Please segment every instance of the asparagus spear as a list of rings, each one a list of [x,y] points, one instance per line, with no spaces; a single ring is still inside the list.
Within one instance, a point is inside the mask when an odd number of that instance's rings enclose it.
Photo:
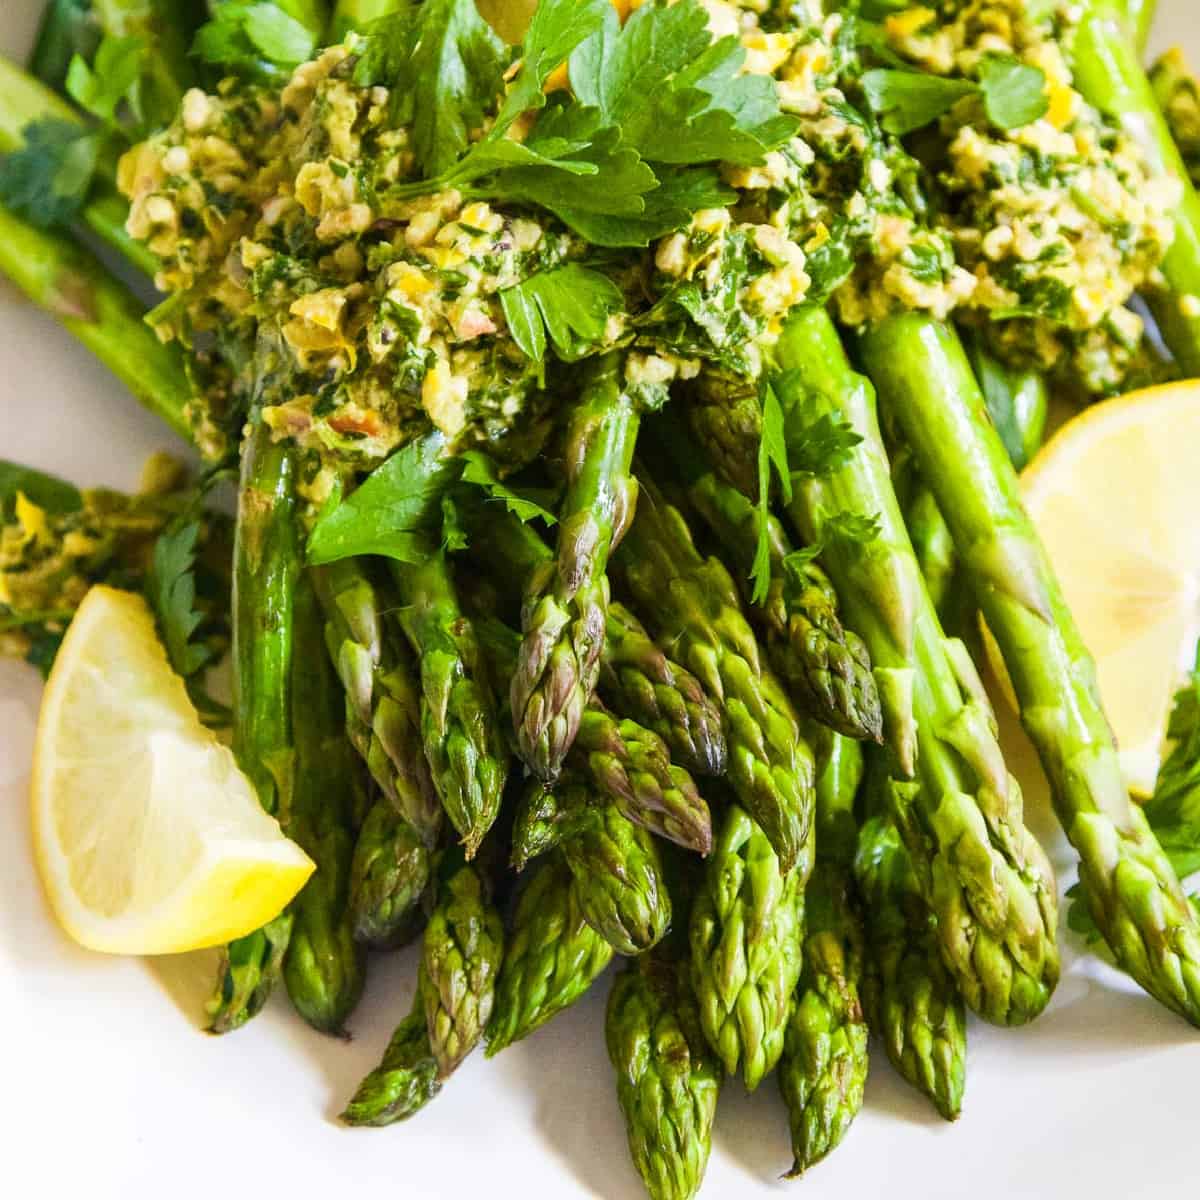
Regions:
[[[672,908],[661,859],[652,835],[622,815],[615,805],[603,805],[592,808],[592,817],[577,834],[563,842],[562,851],[573,878],[583,918],[620,954],[637,955],[659,943],[671,924]]]
[[[291,694],[294,764],[285,828],[317,864],[317,869],[291,905],[295,920],[283,965],[283,976],[292,1004],[308,1023],[322,1032],[343,1035],[346,1019],[362,994],[365,970],[365,949],[355,940],[350,899],[351,864],[354,848],[353,815],[362,801],[360,767],[345,735],[342,695],[336,676],[321,647],[323,627],[319,606],[309,580],[300,580],[294,598],[294,652],[292,656]]]
[[[904,1079],[928,1096],[944,1119],[955,1120],[961,1111],[965,1083],[966,1029],[965,1006],[956,984],[942,962],[935,920],[920,893],[910,859],[892,819],[875,815],[862,826],[855,869],[865,915],[866,943],[862,996],[870,1028],[882,1041],[890,1061]]]
[[[535,777],[529,780],[518,804],[514,818],[510,864],[516,870],[522,872],[531,859],[547,853],[583,829],[592,818],[590,811],[591,790],[585,780],[566,771],[552,788]]]
[[[868,1065],[868,1032],[860,998],[863,963],[862,923],[852,891],[856,834],[854,804],[863,770],[862,750],[856,742],[834,734],[828,760],[819,776],[817,791],[817,861],[805,891],[805,932],[802,973],[785,1036],[778,1078],[780,1089],[789,1111],[794,1158],[791,1176],[799,1175],[838,1146],[862,1106]]]
[[[618,1100],[625,1118],[630,1154],[652,1200],[689,1200],[700,1190],[711,1147],[711,1136],[721,1079],[720,1070],[699,1029],[695,1001],[683,966],[667,954],[653,953],[640,958],[615,977],[607,1006],[605,1031],[609,1057],[617,1074]]]
[[[1039,371],[1015,368],[997,359],[987,348],[982,337],[975,331],[968,331],[964,339],[973,372],[985,399],[987,412],[1001,439],[1014,468],[1020,472],[1031,461],[1043,444],[1048,420],[1049,398],[1045,376]]]
[[[345,1123],[357,1126],[382,1126],[408,1119],[438,1095],[443,1082],[430,1043],[420,991],[417,991],[412,1012],[395,1030],[379,1066],[363,1079],[341,1117]]]
[[[658,648],[632,610],[615,601],[609,607],[605,644],[601,662],[599,694],[609,706],[653,731],[666,743],[676,764],[704,776],[724,774],[727,751],[720,710],[710,699],[697,678]]]
[[[1059,820],[1081,859],[1081,873],[1094,919],[1119,964],[1159,1001],[1193,1023],[1200,1024],[1200,925],[1142,812],[1128,800],[1110,727],[1099,703],[1094,664],[1080,636],[1036,532],[1022,505],[1015,473],[988,415],[954,331],[919,316],[894,317],[867,333],[863,350],[937,497],[959,549],[967,579],[1000,648],[1019,702],[1023,723],[1041,758]]]
[[[1134,45],[1139,54],[1145,51],[1156,13],[1157,0],[1122,0],[1128,25],[1134,39]]]
[[[140,403],[180,435],[188,438],[187,406],[190,400],[190,389],[177,345],[163,345],[144,321],[145,309],[130,290],[113,278],[95,257],[59,233],[37,229],[0,207],[0,268],[34,304],[51,314],[126,385]]]
[[[1156,99],[1170,128],[1172,135],[1194,185],[1200,180],[1200,83],[1190,68],[1181,49],[1175,46],[1162,55],[1154,64],[1149,75]]]
[[[1187,375],[1200,375],[1200,279],[1200,201],[1142,65],[1123,10],[1126,0],[1086,0],[1074,34],[1071,62],[1075,85],[1088,103],[1117,120],[1127,135],[1139,145],[1153,169],[1176,177],[1184,192],[1174,213],[1175,235],[1161,266],[1168,290],[1148,297],[1167,344]]]
[[[1021,1024],[1043,1009],[1057,980],[1056,901],[1052,871],[1039,845],[1023,825],[1020,791],[1004,764],[988,700],[964,646],[945,637],[923,585],[891,484],[869,383],[851,370],[833,324],[823,309],[807,306],[793,311],[775,348],[781,374],[777,389],[788,439],[804,437],[809,422],[825,414],[848,423],[861,440],[845,463],[829,474],[800,481],[787,512],[805,539],[825,545],[824,561],[845,604],[847,623],[865,638],[874,661],[885,712],[885,730],[895,759],[892,804],[926,896],[935,913],[943,953],[970,1007],[992,1023]],[[846,522],[873,523],[875,537],[848,537]]]
[[[404,944],[416,934],[421,922],[420,901],[431,877],[430,851],[414,828],[385,800],[378,800],[372,806],[357,836],[351,867],[349,894],[352,925],[355,939],[370,947],[388,949]]]
[[[258,424],[243,443],[234,557],[233,598],[233,677],[234,751],[266,811],[285,819],[290,809],[294,764],[293,711],[292,705],[294,612],[301,560],[295,513],[295,455],[289,447],[273,442],[265,426]],[[234,942],[223,950],[216,992],[208,1006],[213,1033],[234,1030],[260,1011],[279,977],[294,921],[291,909],[264,928]]]
[[[395,601],[359,560],[346,559],[315,569],[314,578],[326,617],[325,641],[346,693],[346,725],[352,742],[367,764],[376,783],[406,822],[431,846],[441,827],[441,807],[422,743],[420,698],[415,665],[405,642],[392,625]]]
[[[945,628],[972,643],[977,637],[976,610],[969,589],[959,577],[959,564],[950,530],[908,447],[900,439],[893,452],[893,480],[915,553],[930,597]],[[1039,371],[1016,369],[993,357],[976,331],[967,331],[964,341],[990,416],[1016,469],[1021,469],[1034,457],[1044,438],[1048,413],[1048,391],[1045,378]]]
[[[882,714],[866,648],[855,634],[844,629],[837,615],[837,596],[824,573],[812,562],[790,559],[793,548],[780,522],[769,516],[770,580],[768,595],[761,604],[752,603],[747,593],[754,563],[758,520],[757,508],[737,489],[721,481],[704,459],[703,452],[692,440],[681,423],[665,414],[653,429],[683,480],[688,502],[704,519],[739,570],[750,616],[763,629],[770,662],[798,704],[814,717],[847,736],[877,740],[881,737]]]
[[[656,640],[671,649],[724,707],[730,779],[741,803],[765,833],[777,855],[781,869],[788,872],[800,858],[811,825],[815,766],[812,751],[801,736],[795,711],[778,680],[761,662],[758,644],[742,612],[735,585],[723,565],[715,559],[704,559],[696,550],[683,517],[643,482],[648,501],[642,505],[613,567],[653,623]]]
[[[610,603],[599,680],[599,696],[617,713],[655,732],[668,746],[675,764],[700,774],[717,775],[725,771],[727,752],[720,709],[695,676],[655,645],[634,613],[621,603]],[[552,553],[539,536],[528,526],[493,505],[466,504],[462,509],[472,538],[472,551],[488,564],[494,581],[508,588],[552,562]]]
[[[711,845],[711,814],[689,773],[673,763],[666,745],[654,732],[629,719],[621,719],[593,699],[583,713],[577,737],[567,761],[569,773],[587,780],[601,802],[614,804],[625,817],[666,838],[705,855]],[[517,635],[497,619],[480,621],[481,638],[498,677],[510,675],[518,643]],[[543,830],[522,824],[522,836],[534,835],[534,853]],[[534,822],[539,821],[535,809],[525,815]],[[525,847],[520,847],[517,858],[525,857]],[[554,813],[546,813],[553,825]]]
[[[745,1086],[752,1091],[776,1064],[782,1052],[792,998],[800,975],[805,882],[811,869],[811,837],[803,844],[801,857],[792,869],[785,871],[764,832],[741,807],[730,804],[692,908],[690,920],[691,976],[703,1032],[730,1076],[741,1070]]]
[[[400,619],[421,667],[421,732],[433,780],[449,819],[461,837],[469,859],[497,817],[509,760],[495,712],[494,701],[472,624],[462,612],[444,556],[438,552],[421,565],[393,562],[393,573],[405,607]]]
[[[457,848],[449,851],[439,868],[439,880],[434,908],[424,934],[419,977],[419,987],[431,1045],[441,1079],[448,1077],[482,1037],[493,1008],[496,980],[502,958],[504,933],[501,918],[491,902],[488,884],[477,867],[466,862]]]
[[[582,395],[569,420],[564,457],[568,489],[561,509],[556,557],[529,579],[522,615],[523,639],[517,668],[512,677],[510,704],[522,758],[546,781],[554,780],[576,735],[581,716],[597,685],[608,607],[607,561],[631,518],[636,500],[636,486],[629,472],[638,425],[638,409],[622,385],[623,358],[610,353],[592,362],[587,369]]]
[[[712,823],[709,809],[688,773],[672,763],[668,749],[662,739],[633,720],[621,720],[594,701],[584,711],[568,764],[574,770],[585,773],[625,818],[662,837],[701,854],[708,854],[712,843]]]
[[[495,1002],[487,1030],[487,1053],[489,1057],[533,1032],[581,997],[611,961],[614,952],[611,943],[593,928],[585,918],[574,877],[562,855],[554,853],[539,863],[517,901],[496,986]]]
[[[761,430],[761,410],[757,387],[739,377],[727,375],[718,370],[704,372],[689,395],[685,413],[693,434],[721,479],[751,499],[758,494],[756,451]]]

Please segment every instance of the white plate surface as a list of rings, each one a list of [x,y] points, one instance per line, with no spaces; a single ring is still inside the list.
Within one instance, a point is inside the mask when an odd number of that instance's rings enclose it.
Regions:
[[[602,1035],[605,984],[541,1032],[490,1062],[474,1054],[433,1106],[412,1123],[381,1131],[345,1130],[333,1119],[358,1079],[377,1061],[392,1027],[408,1010],[414,968],[411,953],[373,961],[366,999],[353,1018],[351,1043],[323,1039],[290,1014],[282,996],[249,1028],[220,1040],[200,1033],[198,1017],[211,977],[211,959],[204,954],[147,962],[90,955],[67,940],[51,921],[31,865],[25,794],[40,685],[30,668],[0,660],[0,1194],[13,1197],[149,1200],[388,1197],[436,1200],[491,1198],[642,1200],[644,1194],[627,1155]],[[785,1114],[772,1081],[748,1098],[735,1083],[722,1096],[704,1196],[717,1200],[801,1193],[813,1200],[877,1197],[970,1200],[1143,1197],[1191,1191],[1200,1179],[1195,1117],[1200,1088],[1200,1037],[1093,958],[1079,957],[1077,941],[1063,930],[1064,976],[1048,1012],[1028,1030],[1005,1032],[972,1022],[965,1110],[957,1125],[947,1125],[876,1056],[864,1111],[843,1147],[801,1183],[778,1182],[790,1162]],[[6,289],[0,291],[0,456],[57,471],[80,483],[132,487],[145,456],[156,448],[180,449],[65,333]],[[0,51],[23,56],[43,0],[5,0],[0,5]],[[1200,40],[1192,0],[1163,0],[1156,43],[1183,40],[1200,61]],[[1033,821],[1069,883],[1071,855],[1045,811],[1044,790],[1032,776],[1026,791]]]

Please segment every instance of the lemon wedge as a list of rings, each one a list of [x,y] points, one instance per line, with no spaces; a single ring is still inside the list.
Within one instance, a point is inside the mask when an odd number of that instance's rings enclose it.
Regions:
[[[1055,568],[1086,644],[1096,659],[1101,697],[1119,743],[1122,769],[1129,788],[1143,795],[1152,791],[1164,748],[1164,733],[1174,691],[1193,664],[1200,627],[1200,380],[1149,389],[1096,405],[1064,425],[1021,477],[1025,502]]]
[[[223,943],[258,928],[285,908],[315,867],[263,809],[230,753],[200,721],[181,680],[171,669],[146,603],[137,595],[97,586],[89,592],[70,625],[45,689],[36,736],[32,790],[32,827],[36,859],[51,906],[64,929],[81,944],[94,950],[134,954],[171,953]]]

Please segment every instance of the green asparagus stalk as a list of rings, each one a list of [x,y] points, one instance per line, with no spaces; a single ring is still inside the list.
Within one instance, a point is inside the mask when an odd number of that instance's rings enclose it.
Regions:
[[[1134,39],[1134,45],[1139,54],[1144,53],[1147,45],[1157,9],[1157,0],[1123,0],[1126,18]]]
[[[132,292],[108,273],[97,258],[61,234],[37,229],[0,207],[0,269],[32,302],[55,318],[90,351],[132,392],[137,401],[183,437],[188,438],[187,408],[190,401],[190,389],[177,345],[163,345],[144,322],[145,309]]]
[[[800,708],[845,736],[880,740],[883,718],[866,648],[856,634],[845,630],[838,617],[836,592],[817,564],[791,557],[793,548],[780,521],[769,516],[770,579],[768,595],[760,605],[752,602],[748,592],[754,563],[759,517],[757,507],[734,487],[721,481],[680,421],[665,414],[652,429],[684,483],[687,500],[715,534],[725,553],[737,565],[749,616],[763,629],[769,660]]]
[[[779,1086],[789,1112],[794,1158],[791,1176],[799,1175],[838,1146],[862,1106],[868,1065],[868,1032],[860,996],[863,967],[863,936],[861,918],[852,892],[856,829],[854,803],[863,771],[862,751],[856,742],[835,735],[828,760],[817,780],[817,861],[805,891],[805,932],[802,973],[787,1028],[779,1070]]]
[[[1200,375],[1200,214],[1200,201],[1139,58],[1138,50],[1124,11],[1125,0],[1086,0],[1074,35],[1071,60],[1075,85],[1087,102],[1117,120],[1126,134],[1141,147],[1152,169],[1178,179],[1184,193],[1174,212],[1175,234],[1161,267],[1168,288],[1162,293],[1147,296],[1167,344],[1187,375]]]
[[[691,1200],[699,1191],[710,1154],[712,1129],[721,1080],[720,1070],[699,1029],[696,1003],[684,968],[670,956],[655,952],[639,959],[615,977],[606,1012],[606,1039],[609,1057],[616,1072],[618,1100],[624,1116],[631,1156],[652,1200]]]
[[[725,771],[727,751],[720,709],[696,677],[654,644],[636,615],[621,603],[610,603],[599,680],[598,694],[613,711],[655,732],[666,744],[676,765],[699,774],[718,775]],[[513,584],[553,562],[551,551],[533,530],[495,505],[475,505],[462,507],[472,541],[472,552],[486,562],[496,583],[511,590]]]
[[[673,764],[666,744],[655,733],[631,720],[621,720],[594,701],[584,711],[567,765],[590,778],[601,795],[611,799],[621,814],[649,831],[705,856],[713,843],[711,813],[688,772]]]
[[[1194,186],[1200,181],[1200,84],[1179,47],[1173,47],[1163,54],[1153,65],[1149,76],[1156,100],[1166,120]]]
[[[620,719],[594,699],[583,712],[577,738],[567,759],[568,773],[588,781],[600,802],[614,804],[626,818],[663,837],[706,855],[712,840],[711,815],[690,774],[672,762],[667,745],[654,732],[629,719]],[[479,622],[482,642],[498,678],[509,676],[519,642],[514,632],[497,619]],[[551,828],[541,825],[535,808],[525,814],[531,825],[522,824],[521,835],[535,838],[531,848],[536,854],[539,838]],[[558,820],[553,808],[546,814],[551,826]],[[531,803],[540,806],[545,800],[532,796]],[[516,858],[526,857],[526,848],[521,846]]]
[[[740,806],[729,805],[701,887],[694,899],[690,918],[691,976],[704,1034],[730,1076],[741,1071],[746,1088],[753,1090],[777,1063],[782,1052],[791,1004],[800,973],[804,915],[804,886],[811,869],[812,838],[806,838],[799,861],[785,872],[765,833]]]
[[[605,635],[608,604],[607,561],[633,514],[637,489],[629,471],[639,422],[637,407],[622,385],[623,358],[611,353],[589,364],[581,397],[570,419],[564,452],[568,489],[561,510],[556,557],[529,579],[522,615],[523,640],[517,668],[512,677],[510,704],[522,757],[541,778],[551,782],[557,775],[574,740],[584,710],[596,690]]]
[[[658,644],[668,646],[724,709],[730,781],[742,805],[762,829],[778,856],[781,869],[788,872],[800,859],[811,826],[816,766],[811,749],[801,736],[796,714],[781,684],[761,661],[758,644],[743,614],[735,584],[720,561],[699,555],[682,515],[650,489],[613,565],[652,624]]]
[[[1196,1025],[1200,1023],[1200,924],[1142,812],[1128,800],[1112,733],[1099,702],[1094,663],[1084,645],[1034,527],[1022,505],[1017,478],[986,411],[960,343],[950,329],[918,316],[895,317],[871,331],[862,343],[868,364],[876,368],[885,400],[902,426],[954,535],[972,591],[999,646],[1020,705],[1022,721],[1041,758],[1058,818],[1081,859],[1081,875],[1094,919],[1120,966],[1161,1002]]]
[[[685,413],[693,435],[705,451],[707,457],[722,480],[749,498],[757,497],[758,483],[756,456],[761,430],[761,409],[757,387],[751,382],[713,370],[704,372],[689,395]]]
[[[963,644],[944,636],[923,584],[891,483],[869,382],[852,372],[833,324],[823,309],[804,307],[792,312],[775,349],[781,373],[777,388],[788,438],[803,437],[809,422],[825,415],[847,422],[862,440],[836,471],[799,481],[787,512],[805,539],[825,546],[824,562],[845,605],[847,623],[865,638],[873,660],[885,713],[885,730],[894,758],[893,806],[924,892],[935,913],[943,954],[970,1007],[994,1024],[1021,1024],[1043,1009],[1057,981],[1056,900],[1052,870],[1039,845],[1023,825],[1020,790],[1005,766],[989,701]]]
[[[349,1125],[378,1127],[409,1119],[441,1091],[442,1081],[430,1043],[421,995],[417,992],[412,1013],[396,1028],[379,1066],[363,1079],[340,1119]]]
[[[999,435],[1013,467],[1019,471],[1024,469],[1042,446],[1047,428],[1049,405],[1048,388],[1044,374],[1036,370],[1015,368],[999,360],[987,349],[981,336],[976,331],[969,331],[964,341],[975,377],[984,396],[987,412]]]
[[[496,987],[495,1002],[486,1033],[488,1058],[532,1033],[562,1011],[576,1002],[610,963],[614,953],[612,945],[586,921],[573,875],[562,855],[554,853],[540,862],[517,900]]]
[[[317,869],[291,905],[295,920],[283,966],[283,976],[292,1004],[310,1025],[322,1032],[343,1036],[345,1021],[362,995],[366,963],[364,947],[355,940],[350,899],[351,866],[354,849],[353,818],[362,803],[362,781],[359,765],[345,734],[342,692],[332,667],[322,650],[323,623],[315,593],[305,577],[295,591],[291,697],[294,744],[294,768],[285,828],[316,863]]]
[[[619,954],[637,955],[659,943],[671,924],[672,908],[659,852],[651,834],[622,815],[614,804],[593,807],[593,818],[577,833],[563,842],[562,851],[573,878],[582,916]]]
[[[393,626],[394,600],[359,560],[345,559],[314,570],[314,578],[326,617],[326,645],[346,693],[346,725],[350,737],[384,795],[427,844],[432,846],[440,829],[442,809],[425,754],[421,725],[421,708],[416,667],[404,639]]]
[[[285,820],[290,812],[294,769],[293,713],[292,709],[294,614],[301,560],[295,509],[295,455],[289,447],[272,442],[269,431],[260,423],[243,442],[234,557],[233,598],[233,748],[240,765],[250,779],[265,810]],[[216,992],[208,1006],[212,1032],[222,1033],[236,1029],[261,1010],[280,975],[295,920],[291,909],[264,928],[234,942],[223,950]]]
[[[434,907],[424,934],[419,981],[429,1037],[440,1078],[446,1079],[481,1040],[493,1009],[497,976],[504,950],[503,923],[491,900],[489,886],[478,868],[464,861],[460,850],[450,850],[439,869],[440,877]]]
[[[725,773],[727,750],[720,710],[709,698],[699,680],[656,645],[633,612],[615,601],[609,605],[606,640],[602,657],[598,694],[610,707],[656,733],[667,744],[674,762],[684,768],[702,775],[716,776]]]
[[[894,483],[915,553],[930,596],[945,629],[971,643],[977,639],[976,609],[968,586],[960,579],[958,558],[950,530],[908,447],[901,441],[892,454]],[[990,416],[1016,469],[1023,469],[1041,447],[1048,418],[1048,391],[1044,375],[1037,371],[1016,369],[999,361],[988,351],[977,331],[965,331],[964,341]]]
[[[872,816],[861,830],[855,871],[865,914],[866,945],[862,996],[871,1030],[882,1040],[890,1062],[905,1080],[929,1097],[943,1118],[954,1121],[961,1111],[965,1083],[966,1037],[965,1005],[953,979],[942,962],[935,920],[920,893],[913,867],[894,824],[887,816]]]
[[[394,575],[404,606],[400,619],[421,667],[421,733],[433,781],[449,819],[461,837],[469,859],[497,817],[508,766],[508,755],[499,727],[492,692],[471,622],[463,615],[444,556],[439,552],[422,564],[393,563]]]
[[[518,803],[514,817],[510,866],[521,872],[533,858],[546,854],[583,829],[592,818],[590,810],[592,791],[586,781],[567,771],[552,788],[535,777],[529,780]]]
[[[422,918],[420,902],[431,877],[430,853],[424,841],[407,820],[397,813],[388,800],[378,800],[371,807],[355,842],[350,879],[350,909],[354,938],[372,948],[389,949],[409,942],[419,930]]]

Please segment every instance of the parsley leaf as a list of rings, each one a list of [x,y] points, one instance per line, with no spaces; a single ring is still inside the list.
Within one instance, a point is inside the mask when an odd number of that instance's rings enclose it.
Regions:
[[[402,84],[407,74],[417,37],[416,8],[413,0],[406,0],[396,11],[371,23],[368,27],[354,67],[353,82],[358,87],[381,85],[396,89],[397,96],[407,95],[405,88],[395,86]],[[409,119],[404,114],[396,118],[398,124],[407,124]]]
[[[410,74],[401,84],[413,97],[413,146],[418,163],[426,175],[436,176],[448,171],[468,148],[471,132],[479,127],[492,100],[500,92],[508,55],[505,45],[480,15],[473,0],[426,0],[419,10]]]
[[[781,565],[785,573],[794,583],[803,586],[808,582],[804,569],[819,557],[823,549],[822,543],[816,543],[790,552],[783,559]]]
[[[1197,646],[1197,666],[1186,685],[1176,692],[1167,730],[1173,748],[1160,768],[1152,797],[1143,807],[1143,812],[1178,877],[1182,880],[1200,871],[1200,650]],[[1100,935],[1091,917],[1083,884],[1079,882],[1069,890],[1068,926],[1085,937],[1090,942],[1100,941]]]
[[[544,87],[551,74],[568,59],[577,46],[603,28],[613,10],[608,0],[540,0],[532,16],[522,47],[522,62],[486,140],[498,140],[522,113],[542,108],[546,102]]]
[[[872,111],[881,118],[881,125],[886,132],[901,136],[928,125],[951,109],[959,99],[978,92],[978,86],[967,80],[946,78],[905,70],[878,68],[866,72],[862,77],[862,85]]]
[[[155,541],[151,564],[146,581],[147,598],[156,617],[170,663],[175,671],[185,678],[194,675],[211,661],[210,648],[191,640],[204,619],[196,606],[195,560],[201,522],[193,520],[164,530]]]
[[[1026,126],[1041,118],[1048,111],[1049,101],[1046,92],[1046,76],[1040,68],[1023,64],[1014,58],[1003,56],[989,56],[980,66],[980,86],[988,119],[999,128],[1007,130]]]
[[[454,552],[466,549],[469,544],[469,536],[453,497],[448,493],[441,496],[442,534],[441,547],[443,551]]]
[[[420,562],[435,549],[441,514],[441,498],[448,486],[457,479],[462,465],[444,454],[445,438],[436,432],[408,443],[373,471],[355,491],[330,503],[320,514],[306,542],[308,562],[318,565],[361,554],[377,554],[408,562]]]
[[[24,146],[0,158],[0,203],[42,229],[71,222],[86,201],[99,158],[102,141],[97,134],[74,122],[50,118],[33,122],[24,128]]]
[[[794,133],[795,122],[780,113],[774,81],[767,77],[741,73],[746,53],[735,36],[713,43],[706,10],[695,0],[678,0],[673,4],[646,3],[632,13],[622,27],[614,9],[607,11],[602,29],[575,49],[569,62],[572,87],[581,102],[599,110],[605,123],[621,127],[623,140],[649,162],[692,164],[722,160],[738,163],[760,162],[767,149]]]
[[[307,26],[274,4],[265,1],[251,4],[226,3],[217,8],[213,19],[198,29],[191,52],[205,63],[240,75],[277,80],[290,73],[295,67],[311,58],[317,47],[318,38]]]
[[[8,505],[20,493],[37,506],[52,514],[62,514],[79,511],[83,506],[83,497],[74,485],[30,467],[6,460],[0,460],[0,512],[7,512]]]
[[[1155,828],[1184,824],[1200,826],[1200,666],[1185,686],[1176,693],[1167,731],[1173,747],[1160,769],[1153,796],[1143,808],[1147,818]]]
[[[585,355],[592,344],[602,339],[608,317],[624,307],[621,291],[606,275],[573,263],[541,272],[500,293],[500,299],[512,335],[526,356],[540,363],[544,357],[548,335],[559,357],[566,361],[573,361]]]
[[[79,54],[72,58],[65,83],[66,91],[83,109],[99,119],[105,126],[119,127],[119,110],[126,105],[140,118],[141,103],[138,95],[146,46],[141,37],[105,37],[100,44],[90,66]]]
[[[676,170],[724,159],[737,162],[760,161],[768,148],[792,134],[795,122],[780,113],[773,80],[743,73],[744,53],[734,37],[713,44],[705,11],[696,0],[648,1],[631,16],[624,29],[607,0],[540,0],[523,43],[521,65],[487,134],[432,177],[392,189],[397,198],[452,186],[478,197],[528,204],[546,209],[590,242],[607,247],[638,247],[686,224],[693,212],[729,201],[714,169]],[[573,93],[544,94],[545,81],[569,54]],[[520,142],[505,135],[518,117],[544,108]]]
[[[827,475],[843,466],[862,439],[849,423],[830,414],[823,414],[789,438],[788,451],[793,467],[793,478],[809,478]]]
[[[757,519],[758,531],[756,550],[751,571],[752,589],[752,603],[761,604],[767,599],[771,577],[770,500],[772,468],[778,478],[786,500],[791,500],[791,482],[782,406],[769,379],[764,379],[761,390],[762,423],[758,457],[759,494]]]
[[[98,119],[104,129],[131,141],[140,139],[169,124],[176,114],[182,95],[179,84],[156,44],[140,36],[104,36],[90,63],[77,53],[70,62],[64,85],[66,91],[83,109]]]
[[[825,544],[840,542],[844,544],[866,545],[877,539],[881,532],[881,524],[877,514],[870,515],[847,512],[840,512],[826,519],[823,524],[823,540]]]
[[[555,524],[557,520],[555,515],[540,502],[550,496],[541,492],[517,491],[500,480],[495,465],[491,459],[481,451],[471,450],[459,456],[463,463],[462,482],[472,484],[482,489],[489,499],[503,502],[508,512],[525,523],[538,518],[549,526]]]
[[[988,120],[1000,129],[1014,129],[1036,121],[1047,112],[1046,77],[1040,68],[1026,65],[1011,57],[991,56],[983,60],[980,70],[980,82],[925,74],[913,70],[880,68],[867,71],[862,77],[862,85],[872,111],[881,118],[881,125],[886,132],[901,136],[928,125],[947,112],[963,97],[974,94],[981,97]]]

